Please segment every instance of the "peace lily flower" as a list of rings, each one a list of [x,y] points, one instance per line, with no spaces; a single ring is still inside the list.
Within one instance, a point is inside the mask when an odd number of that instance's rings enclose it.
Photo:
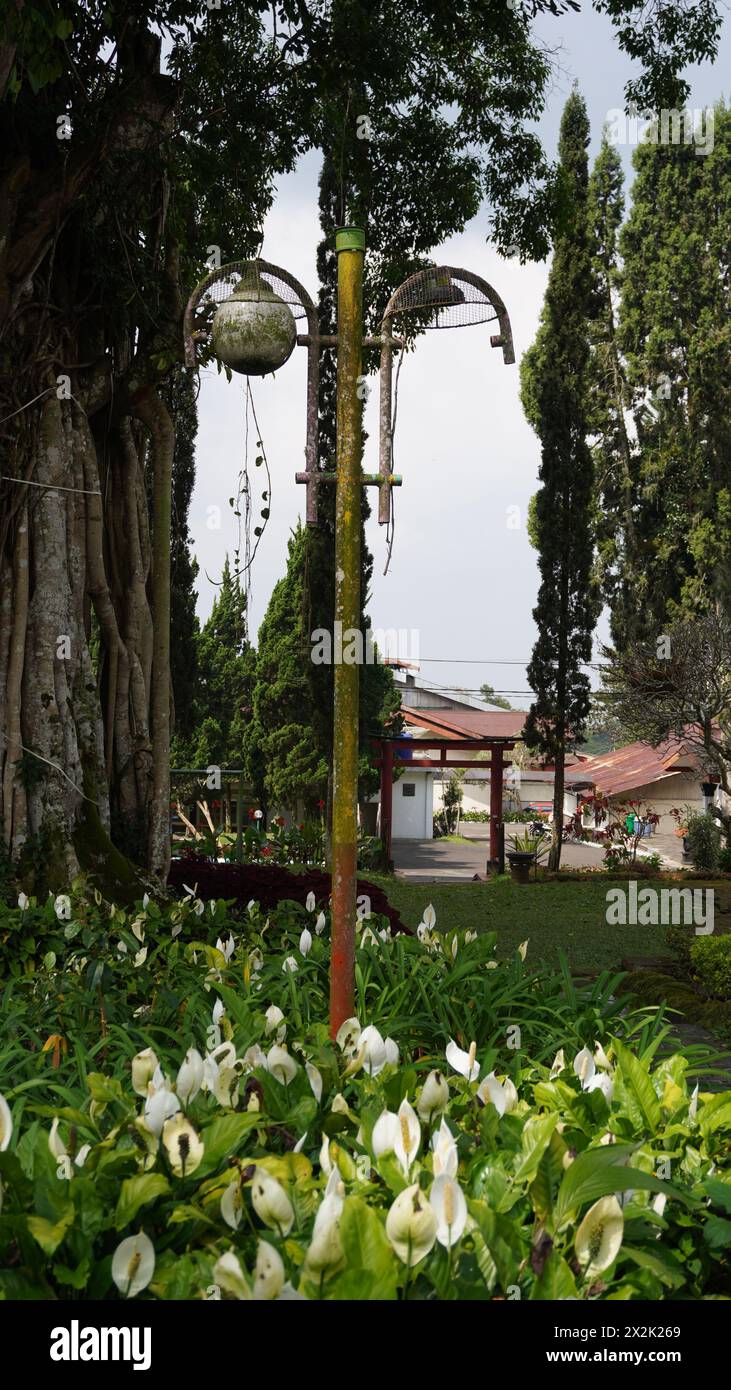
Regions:
[[[213,1279],[219,1287],[241,1301],[249,1301],[252,1297],[252,1293],[237,1256],[232,1250],[219,1257],[213,1268]]]
[[[529,939],[528,938],[518,946],[518,952],[520,956],[522,961],[524,962],[526,958]]]
[[[285,1271],[283,1262],[278,1251],[267,1242],[259,1241],[257,1249],[257,1256],[254,1273],[253,1298],[256,1301],[272,1300],[277,1299],[283,1288],[285,1280]]]
[[[152,1134],[159,1138],[166,1121],[180,1111],[180,1103],[177,1096],[164,1082],[157,1086],[153,1078],[149,1084],[143,1112],[145,1124]]]
[[[228,963],[235,951],[235,941],[232,935],[230,935],[225,943],[220,936],[216,942],[216,948],[224,957],[225,962]]]
[[[59,1120],[57,1116],[53,1121],[48,1140],[48,1146],[51,1153],[58,1163],[56,1178],[61,1180],[70,1181],[73,1175],[73,1166],[72,1159],[58,1132]],[[73,1161],[78,1168],[83,1166],[92,1146],[87,1143],[80,1148]]]
[[[307,911],[310,913],[314,912],[316,905],[315,893],[311,890],[307,895],[305,906]]]
[[[332,1171],[333,1165],[330,1156],[330,1142],[329,1137],[324,1133],[318,1161],[322,1170],[328,1178]]]
[[[240,1181],[236,1177],[226,1188],[221,1198],[220,1205],[221,1217],[235,1231],[241,1223],[243,1212],[243,1200]]]
[[[145,911],[148,907],[150,902],[150,897],[146,891],[143,896],[142,902],[142,906]]]
[[[293,973],[297,972],[299,968],[296,959],[292,956],[288,956],[285,960],[282,967],[283,973]]]
[[[480,1069],[479,1064],[476,1060],[476,1044],[473,1040],[468,1053],[461,1049],[454,1040],[450,1040],[446,1050],[446,1058],[452,1068],[469,1081],[474,1081],[478,1079]]]
[[[144,963],[147,957],[149,947],[145,946],[135,954],[133,962],[135,968],[140,968]]]
[[[176,1092],[181,1101],[185,1104],[191,1103],[201,1088],[204,1075],[204,1060],[195,1048],[190,1048],[186,1053],[185,1059],[178,1072],[176,1083]]]
[[[450,1174],[443,1172],[435,1178],[429,1193],[429,1202],[436,1220],[436,1237],[440,1244],[448,1248],[454,1245],[462,1236],[467,1220],[467,1206],[465,1197],[459,1185]]]
[[[333,1165],[323,1199],[316,1214],[311,1241],[306,1254],[306,1263],[309,1269],[317,1273],[334,1268],[343,1262],[344,1254],[339,1231],[340,1220],[344,1203],[344,1186],[337,1165]]]
[[[336,1036],[336,1042],[346,1056],[353,1056],[357,1052],[361,1033],[361,1026],[356,1016],[346,1020],[341,1024]]]
[[[560,1049],[556,1054],[550,1070],[550,1079],[553,1079],[559,1075],[565,1068],[566,1064],[564,1050]]]
[[[605,1196],[593,1204],[584,1217],[576,1232],[574,1243],[576,1257],[586,1278],[592,1279],[603,1272],[612,1264],[620,1249],[623,1237],[624,1221],[622,1210],[616,1196]]]
[[[612,1065],[603,1048],[600,1042],[595,1041],[594,1056],[595,1065],[600,1068],[610,1071],[612,1070]]]
[[[430,1123],[433,1116],[442,1113],[447,1107],[449,1100],[449,1088],[446,1079],[440,1070],[432,1070],[426,1078],[417,1102],[417,1110],[420,1117],[425,1123]]]
[[[464,935],[464,940],[465,944],[469,944],[477,939],[478,935],[477,931],[471,930],[467,930]]]
[[[27,910],[29,906],[29,897],[22,891],[18,896],[17,904],[20,910],[23,911]]]
[[[386,1044],[379,1031],[374,1026],[369,1025],[359,1034],[357,1051],[346,1069],[345,1076],[352,1074],[362,1067],[370,1076],[377,1076],[387,1064],[388,1058]],[[395,1045],[390,1039],[393,1048]]]
[[[437,1219],[431,1206],[415,1182],[403,1190],[394,1201],[387,1215],[385,1226],[387,1236],[398,1258],[410,1267],[420,1262],[432,1249],[437,1236]]]
[[[323,1088],[323,1080],[320,1072],[314,1064],[307,1062],[305,1065],[305,1071],[312,1091],[318,1104],[321,1100]]]
[[[265,1033],[267,1037],[277,1029],[277,1041],[281,1042],[286,1034],[286,1024],[282,1010],[277,1005],[270,1005],[265,1014]]]
[[[597,1073],[595,1059],[589,1049],[585,1047],[574,1058],[574,1071],[580,1081],[584,1091],[591,1092],[598,1089],[602,1091],[608,1104],[612,1101],[613,1089],[613,1081],[611,1076],[606,1072]]]
[[[325,913],[321,911],[318,915],[315,925],[315,930],[317,935],[321,935],[325,929],[326,921]]]
[[[281,1084],[289,1084],[294,1078],[298,1069],[297,1063],[291,1056],[285,1046],[273,1045],[267,1055],[266,1062],[268,1071]]]
[[[257,1167],[252,1182],[252,1203],[257,1214],[264,1224],[278,1231],[280,1237],[288,1236],[294,1223],[294,1210],[285,1189],[277,1180],[269,1175],[265,1169]]]
[[[54,903],[54,907],[55,913],[58,919],[64,921],[69,921],[71,918],[71,901],[69,896],[65,894],[61,894],[56,897]]]
[[[483,1104],[492,1103],[500,1116],[513,1110],[518,1102],[517,1092],[511,1080],[506,1077],[503,1083],[499,1082],[493,1070],[483,1081],[477,1091],[477,1095]]]
[[[204,1153],[204,1144],[190,1122],[181,1112],[174,1117],[167,1120],[162,1129],[162,1139],[175,1175],[184,1178],[194,1172],[202,1160]]]
[[[399,1131],[399,1118],[396,1113],[385,1109],[376,1121],[373,1128],[371,1140],[371,1146],[376,1159],[385,1153],[394,1151]]]
[[[134,1297],[149,1285],[153,1275],[155,1266],[155,1251],[151,1240],[142,1232],[123,1240],[117,1247],[113,1256],[111,1270],[113,1280],[120,1292],[127,1298]]]
[[[409,1171],[419,1149],[421,1138],[421,1128],[416,1114],[406,1098],[404,1097],[397,1113],[398,1127],[393,1150],[407,1178]]]
[[[458,1169],[458,1155],[457,1146],[446,1119],[442,1117],[440,1127],[432,1136],[431,1145],[433,1153],[433,1170],[435,1178],[441,1175],[455,1176]]]
[[[433,929],[436,923],[436,913],[432,904],[429,904],[424,911],[422,919],[423,923],[429,930]]]
[[[305,927],[301,934],[299,942],[299,948],[301,953],[305,958],[309,953],[312,946],[312,933]]]
[[[697,1112],[699,1093],[699,1083],[697,1083],[693,1091],[689,1105],[688,1116],[689,1121],[694,1122],[696,1118]]]
[[[257,1043],[250,1046],[245,1053],[242,1060],[245,1068],[250,1071],[257,1067],[262,1067],[267,1070],[267,1057],[260,1045]]]
[[[0,1094],[0,1152],[6,1151],[9,1145],[13,1130],[12,1116],[7,1102],[2,1094]]]

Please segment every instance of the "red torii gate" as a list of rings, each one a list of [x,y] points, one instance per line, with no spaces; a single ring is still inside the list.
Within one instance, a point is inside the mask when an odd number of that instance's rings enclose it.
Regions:
[[[429,735],[418,739],[400,736],[374,740],[374,745],[379,755],[375,761],[381,766],[381,838],[386,854],[387,862],[391,863],[393,773],[395,766],[418,768],[428,767],[455,770],[459,768],[490,769],[490,810],[489,861],[496,864],[499,858],[503,803],[503,770],[512,763],[504,758],[504,753],[513,749],[518,738],[492,736],[488,738],[462,739]],[[473,759],[457,763],[447,759],[447,752],[462,751],[490,753],[489,761]],[[413,757],[416,748],[437,750],[439,756]]]

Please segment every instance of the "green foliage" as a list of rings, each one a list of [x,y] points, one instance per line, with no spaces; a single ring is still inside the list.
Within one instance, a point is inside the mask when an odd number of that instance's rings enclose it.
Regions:
[[[690,955],[693,974],[704,994],[713,998],[731,1003],[731,934],[717,937],[711,936],[696,939],[691,946]]]
[[[377,920],[361,922],[357,954],[357,1014],[380,1031],[365,1034],[352,1022],[333,1044],[324,1023],[329,941],[307,908],[285,903],[267,919],[253,905],[242,922],[232,920],[221,902],[204,911],[193,895],[173,907],[139,903],[128,914],[78,890],[73,893],[64,956],[2,1001],[6,1027],[0,1050],[3,1214],[0,1224],[0,1293],[9,1298],[106,1299],[116,1294],[172,1300],[211,1296],[251,1298],[255,1261],[266,1255],[272,1274],[257,1286],[258,1297],[491,1299],[517,1285],[526,1298],[698,1299],[720,1295],[727,1277],[731,1105],[726,1095],[690,1094],[687,1057],[656,1057],[664,1032],[646,1017],[612,1005],[617,980],[581,991],[568,975],[536,974],[520,957],[496,965],[490,937],[439,936],[428,911],[421,938],[384,938]],[[606,1216],[597,1204],[618,1194],[610,1215],[615,1239],[600,1268],[588,1267],[591,1226]],[[121,1242],[144,1236],[154,1255],[139,1288],[130,1288]],[[398,1228],[399,1199],[406,1189],[427,1211],[411,1253]],[[468,1054],[447,1046],[456,1034],[466,1048],[474,1037],[479,1079],[468,1079]],[[537,1223],[551,1240],[550,1259],[538,1258],[533,1242]],[[518,1048],[505,1048],[506,1023],[518,1017],[523,1030]],[[440,1225],[440,1190],[449,1187],[452,1226]],[[92,961],[83,937],[86,932],[104,944]],[[153,1117],[166,1089],[170,1119]],[[663,1161],[671,1163],[670,1180],[657,1172]]]
[[[255,657],[248,641],[246,618],[246,598],[238,577],[232,576],[227,556],[224,566],[220,589],[215,598],[211,614],[201,630],[197,643],[197,660],[198,678],[195,699],[197,725],[191,746],[192,765],[202,769],[211,766],[242,768],[244,734],[250,715]]]
[[[589,706],[589,679],[582,665],[590,661],[597,606],[592,584],[593,539],[591,521],[593,478],[592,456],[587,441],[589,432],[588,379],[589,352],[588,325],[594,311],[595,295],[591,271],[587,201],[589,127],[583,98],[574,90],[567,103],[562,121],[559,149],[563,210],[538,335],[521,364],[521,393],[524,410],[541,443],[540,488],[536,499],[534,521],[541,580],[534,616],[539,632],[528,669],[528,682],[536,693],[523,733],[527,745],[549,756],[556,764],[554,820],[560,827],[563,815],[563,767],[566,749],[582,737]]]
[[[703,872],[714,873],[719,869],[720,833],[718,822],[709,812],[702,814],[694,814],[689,817],[686,841],[690,857],[696,869]]]

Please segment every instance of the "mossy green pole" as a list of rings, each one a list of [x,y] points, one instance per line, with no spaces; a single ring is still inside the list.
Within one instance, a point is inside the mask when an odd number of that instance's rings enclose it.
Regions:
[[[360,228],[342,228],[335,234],[338,263],[338,316],[335,565],[335,620],[343,636],[360,627],[361,456],[362,432],[358,379],[361,372],[362,326],[362,292],[365,234]],[[336,644],[340,654],[334,673],[333,791],[332,816],[332,933],[330,995],[330,1034],[334,1038],[342,1022],[354,1014],[354,982],[357,858],[357,797],[359,729],[359,668],[356,660],[345,664],[340,643]],[[351,643],[343,643],[353,656]]]

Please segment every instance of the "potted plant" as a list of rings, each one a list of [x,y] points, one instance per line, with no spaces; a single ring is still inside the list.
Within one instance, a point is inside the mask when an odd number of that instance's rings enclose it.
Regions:
[[[506,852],[510,867],[511,877],[514,882],[524,884],[530,882],[530,869],[536,863],[540,853],[545,851],[543,838],[527,833],[522,836],[516,836],[512,842],[512,847]]]

